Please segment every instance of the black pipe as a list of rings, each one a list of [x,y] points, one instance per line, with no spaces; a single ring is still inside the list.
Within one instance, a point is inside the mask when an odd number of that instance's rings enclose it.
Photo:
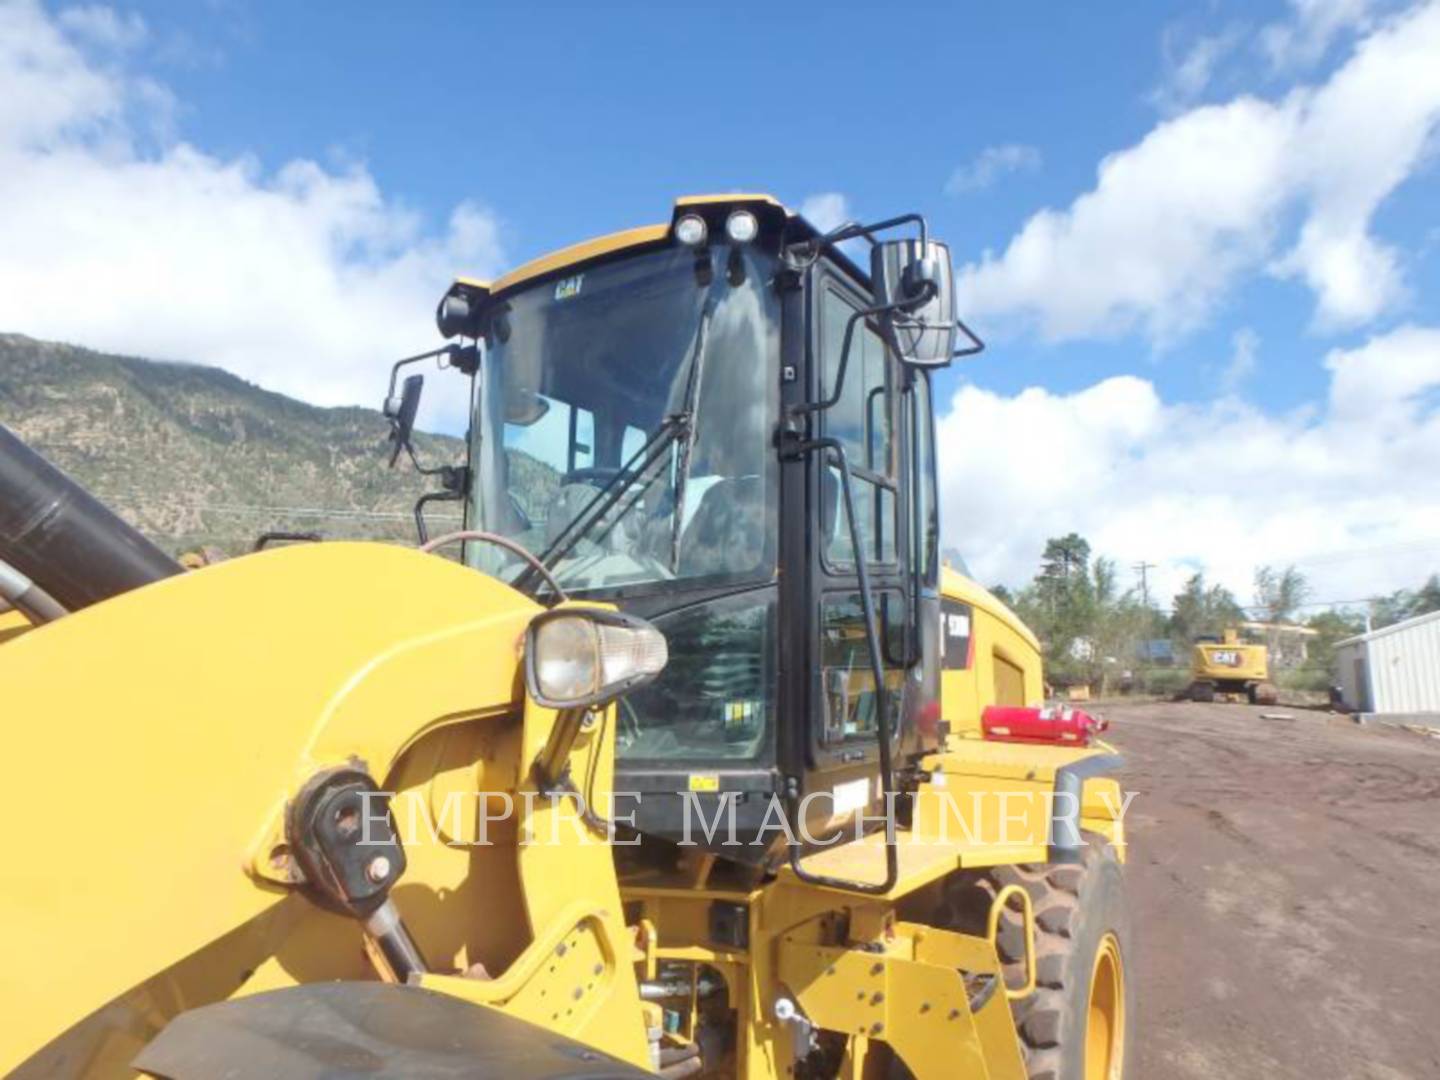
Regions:
[[[180,565],[0,424],[0,557],[51,595],[65,610],[73,611],[180,572]]]

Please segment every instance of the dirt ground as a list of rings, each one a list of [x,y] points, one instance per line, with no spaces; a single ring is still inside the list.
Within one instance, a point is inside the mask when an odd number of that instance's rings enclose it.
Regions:
[[[1112,721],[1112,741],[1127,755],[1126,787],[1139,793],[1127,816],[1131,844],[1128,874],[1135,930],[1139,1026],[1137,1080],[1219,1078],[1399,1080],[1440,1077],[1440,740],[1306,710],[1216,704],[1164,703],[1095,707]],[[1262,719],[1261,713],[1282,713],[1293,720]]]

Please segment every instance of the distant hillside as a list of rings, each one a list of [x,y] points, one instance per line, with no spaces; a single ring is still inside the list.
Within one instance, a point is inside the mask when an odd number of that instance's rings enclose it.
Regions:
[[[259,533],[268,530],[317,531],[329,537],[370,537],[413,541],[410,510],[416,497],[429,486],[407,466],[386,469],[388,425],[378,411],[355,407],[322,409],[259,388],[216,368],[122,357],[0,333],[0,421],[171,553],[210,543],[232,554],[247,549]],[[419,449],[427,462],[458,463],[463,460],[463,442],[444,436],[421,436]],[[435,525],[455,524],[441,516],[458,512],[442,504],[430,518]],[[376,368],[377,398],[386,372]]]

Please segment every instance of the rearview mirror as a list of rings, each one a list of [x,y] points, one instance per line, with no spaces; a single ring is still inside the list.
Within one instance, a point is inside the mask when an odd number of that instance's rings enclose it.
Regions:
[[[505,393],[505,423],[526,427],[533,425],[545,416],[551,407],[548,399],[528,387],[513,385],[507,385]]]
[[[900,239],[876,243],[871,252],[871,272],[877,305],[900,305],[883,315],[882,323],[890,344],[902,361],[919,366],[932,367],[948,365],[955,354],[957,328],[952,264],[948,247],[941,242]]]
[[[400,394],[388,397],[385,402],[383,412],[391,424],[394,447],[390,462],[393,467],[402,450],[410,445],[414,425],[423,388],[424,378],[423,374],[411,374],[404,380]]]

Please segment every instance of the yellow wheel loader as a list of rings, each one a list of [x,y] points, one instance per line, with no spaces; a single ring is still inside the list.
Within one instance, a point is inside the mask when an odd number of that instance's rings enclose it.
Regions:
[[[1192,656],[1192,681],[1185,695],[1197,702],[1232,701],[1243,697],[1253,704],[1272,705],[1278,702],[1278,689],[1269,680],[1268,647],[1253,641],[1242,641],[1238,629],[1226,628],[1218,639],[1213,637],[1198,639],[1194,644]]]
[[[0,897],[7,934],[0,1071],[18,1077],[666,1077],[1118,1080],[1133,1073],[1134,984],[1122,879],[1125,805],[1111,748],[983,727],[982,710],[1041,706],[1040,658],[1034,636],[988,592],[940,567],[931,371],[980,346],[954,315],[950,257],[916,214],[821,232],[765,195],[682,198],[666,221],[558,251],[493,282],[458,279],[438,306],[443,348],[395,364],[387,403],[396,455],[409,455],[424,363],[438,361],[448,395],[469,407],[468,461],[423,465],[464,509],[464,530],[414,549],[370,543],[290,543],[185,572],[6,432],[0,440],[0,592],[12,605],[0,647],[11,819]],[[842,246],[870,251],[863,270]]]

